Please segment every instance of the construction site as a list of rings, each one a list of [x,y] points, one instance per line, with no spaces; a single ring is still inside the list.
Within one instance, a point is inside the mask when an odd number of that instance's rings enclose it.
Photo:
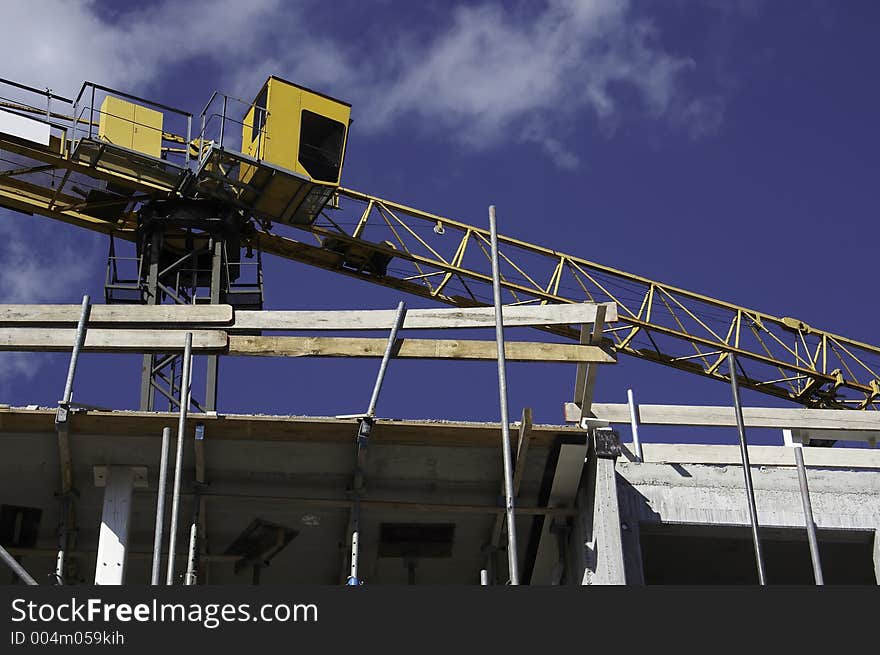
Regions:
[[[349,103],[273,76],[247,101],[217,92],[197,114],[86,81],[75,99],[0,78],[0,207],[107,235],[108,253],[103,298],[84,296],[81,305],[0,304],[0,351],[67,353],[67,375],[57,407],[0,405],[0,540],[5,584],[76,585],[465,585],[878,584],[880,580],[880,347],[619,270],[498,232],[493,205],[484,225],[472,225],[343,187],[343,169],[353,110]],[[377,375],[361,400],[339,403],[364,410],[332,417],[228,413],[217,399],[221,360],[234,357],[371,359]],[[426,421],[396,419],[377,412],[386,373],[400,359],[496,362],[498,422],[463,422],[440,414]],[[400,292],[397,309],[265,307],[263,257],[295,261]],[[604,370],[632,357],[730,389],[728,405],[664,405],[593,402]],[[114,410],[79,403],[78,362],[101,353],[129,354],[141,360],[139,406]],[[571,380],[570,397],[560,399],[559,424],[533,422],[531,408],[508,406],[507,362],[552,363]],[[671,426],[689,434],[712,428],[728,428],[730,444],[654,443],[639,438],[640,426]],[[775,430],[779,445],[748,445],[749,430]],[[740,390],[758,393],[787,407],[742,405]],[[437,307],[408,309],[405,298],[413,296]],[[479,329],[494,331],[494,340],[467,337]]]

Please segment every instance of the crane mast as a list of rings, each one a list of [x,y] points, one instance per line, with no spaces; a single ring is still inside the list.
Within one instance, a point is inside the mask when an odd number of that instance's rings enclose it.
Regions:
[[[454,306],[468,307],[492,304],[489,230],[339,186],[348,128],[348,104],[277,78],[270,78],[251,104],[216,93],[195,122],[192,114],[171,109],[185,126],[173,131],[147,114],[152,141],[144,146],[141,122],[112,123],[106,98],[119,96],[140,106],[140,100],[88,82],[74,101],[3,79],[0,84],[21,93],[0,103],[0,206],[44,216],[137,243],[147,216],[164,206],[169,226],[164,238],[171,244],[193,228],[175,221],[176,210],[193,215],[193,203],[206,203],[212,218],[222,213],[226,225],[237,224],[231,248],[251,248]],[[501,283],[505,304],[616,302],[620,321],[604,331],[604,342],[616,352],[728,383],[735,372],[739,386],[809,407],[874,410],[880,400],[880,348],[803,323],[719,300],[509,236],[499,235]],[[574,326],[548,326],[543,329],[575,340],[580,334]],[[737,372],[727,369],[729,353],[736,354]],[[114,129],[127,140],[123,146],[111,137]]]

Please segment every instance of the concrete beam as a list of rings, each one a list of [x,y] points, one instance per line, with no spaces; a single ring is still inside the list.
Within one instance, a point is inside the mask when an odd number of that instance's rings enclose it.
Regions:
[[[880,432],[880,412],[870,411],[850,411],[834,409],[743,407],[743,414],[746,428],[763,428],[827,430],[860,430]],[[654,425],[709,426],[735,427],[736,423],[733,406],[658,405],[638,404],[637,409],[640,424]],[[630,423],[629,405],[625,404],[596,403],[593,407],[596,417],[613,424]],[[565,418],[567,422],[577,422],[577,410],[573,403],[565,403]]]
[[[581,556],[582,568],[581,585],[621,585],[626,584],[615,462],[615,458],[598,456],[595,445],[591,444],[587,458],[587,463],[584,483],[579,490],[578,496],[575,538],[571,544]]]
[[[741,465],[740,447],[733,445],[679,444],[643,444],[643,462],[650,463],[708,464],[731,466]],[[809,467],[822,468],[867,469],[880,469],[880,451],[866,448],[803,448],[805,464]],[[748,449],[751,466],[795,467],[794,454],[791,447],[750,445]],[[631,444],[623,444],[623,454],[631,463],[636,461]]]
[[[275,416],[223,414],[201,414],[188,416],[186,429],[190,434],[198,423],[204,423],[213,441],[270,441],[316,443],[351,443],[351,436],[357,425],[356,419],[339,419],[328,417]],[[496,422],[447,422],[406,420],[378,421],[371,432],[371,442],[378,444],[497,448],[500,424]],[[161,439],[162,428],[178,420],[178,414],[170,412],[97,411],[77,412],[71,427],[71,434],[87,436],[113,436],[120,439],[136,436]],[[13,433],[55,433],[55,409],[0,408],[0,440]],[[560,436],[568,437],[584,433],[572,427],[553,425],[532,425],[530,446],[547,448]]]

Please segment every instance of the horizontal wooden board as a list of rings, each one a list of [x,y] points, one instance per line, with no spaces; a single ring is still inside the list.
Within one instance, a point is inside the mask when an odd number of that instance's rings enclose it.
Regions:
[[[118,330],[97,328],[87,330],[83,351],[89,352],[172,352],[184,349],[186,330],[156,330],[134,329]],[[73,347],[76,335],[76,329],[57,328],[0,328],[0,351],[70,351]],[[227,334],[219,330],[191,330],[193,337],[193,352],[223,352],[227,345]]]
[[[234,311],[230,305],[111,305],[97,304],[90,307],[89,326],[107,325],[137,327],[145,325],[166,325],[185,326],[212,325],[228,327],[231,331],[274,330],[310,331],[326,330],[390,330],[395,320],[397,310],[285,311]],[[594,322],[597,305],[592,303],[573,303],[538,306],[516,306],[503,308],[504,326],[576,325]],[[430,329],[495,327],[494,307],[471,308],[410,309],[405,315],[404,329]],[[81,305],[68,304],[0,304],[0,327],[35,326],[49,327],[75,325],[81,315]],[[606,307],[606,321],[616,321],[617,314],[616,303],[603,303]]]
[[[342,311],[237,311],[233,330],[390,330],[396,318],[396,310],[346,310]],[[573,303],[538,306],[520,306],[504,307],[502,313],[504,326],[575,325],[594,322],[597,305],[592,303]],[[494,308],[490,307],[468,308],[413,309],[407,310],[403,328],[408,329],[470,328],[495,327]],[[606,322],[617,321],[617,307],[615,303],[603,303],[606,307]]]
[[[301,357],[383,357],[388,339],[376,338],[305,337],[261,337],[229,335],[229,355]],[[494,360],[497,356],[497,347],[495,341],[414,339],[399,339],[393,356],[400,358]],[[506,342],[505,353],[509,361],[577,362],[614,363],[614,357],[598,347],[569,344],[518,342]]]
[[[117,324],[195,325],[199,324],[228,325],[233,321],[233,307],[228,305],[113,305],[96,304],[90,307],[88,325]],[[49,327],[55,325],[77,325],[81,314],[81,305],[39,304],[0,304],[0,326],[42,325]]]

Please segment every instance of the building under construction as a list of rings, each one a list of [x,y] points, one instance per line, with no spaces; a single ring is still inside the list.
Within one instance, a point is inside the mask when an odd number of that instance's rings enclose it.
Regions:
[[[85,296],[82,305],[0,305],[0,350],[69,352],[65,392],[56,408],[0,406],[0,539],[10,584],[475,584],[878,583],[880,576],[880,454],[875,449],[831,447],[838,442],[875,443],[880,430],[880,348],[812,327],[794,318],[770,316],[497,233],[491,207],[488,230],[341,187],[351,108],[347,103],[271,76],[250,103],[216,92],[198,116],[87,81],[75,100],[0,79],[0,207],[59,220],[108,235],[107,275],[101,303]],[[216,400],[220,357],[374,357],[378,370],[371,396],[361,414],[328,417],[227,414]],[[387,366],[402,358],[497,361],[501,423],[392,420],[376,416]],[[349,311],[270,310],[263,307],[263,255],[295,260],[444,304],[449,308]],[[593,394],[602,369],[629,355],[731,385],[732,403],[721,407],[594,403]],[[533,425],[530,409],[508,409],[505,367],[507,361],[554,362],[577,369],[563,425]],[[94,352],[131,353],[143,358],[139,407],[113,412],[73,402],[78,359]],[[736,428],[740,446],[641,444],[641,425]],[[446,329],[495,328],[495,340],[419,338]],[[791,402],[791,408],[742,407],[741,387]],[[748,430],[779,429],[781,446],[747,446]],[[530,341],[505,340],[505,327],[533,327]],[[204,359],[204,376],[193,375],[193,359]]]

